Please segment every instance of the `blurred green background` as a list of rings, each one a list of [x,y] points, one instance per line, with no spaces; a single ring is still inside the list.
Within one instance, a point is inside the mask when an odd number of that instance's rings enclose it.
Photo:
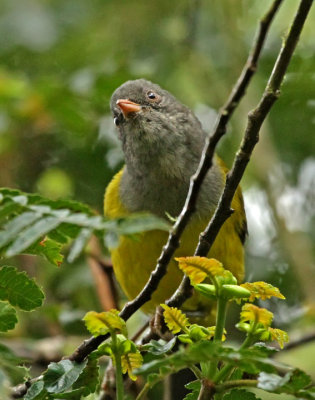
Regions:
[[[109,100],[114,89],[127,80],[143,77],[158,83],[196,111],[206,130],[210,132],[218,109],[223,104],[245,61],[257,27],[257,22],[269,6],[270,1],[234,0],[149,1],[145,0],[0,0],[0,186],[16,187],[29,192],[38,192],[50,198],[66,197],[85,202],[101,213],[104,189],[124,161],[109,113]],[[243,180],[243,184],[250,235],[247,244],[247,280],[265,280],[279,287],[288,300],[268,303],[275,314],[276,325],[289,330],[293,338],[307,332],[314,321],[315,285],[314,262],[315,134],[315,12],[314,8],[307,22],[282,88],[282,94],[262,129],[262,137]],[[35,339],[68,334],[79,335],[85,333],[79,318],[90,309],[101,310],[92,275],[84,258],[71,265],[64,264],[58,269],[39,259],[24,257],[11,261],[25,269],[41,283],[47,296],[43,311],[22,315],[22,322],[9,337]],[[272,27],[262,57],[259,69],[245,98],[234,116],[227,135],[219,145],[219,153],[230,166],[246,124],[246,115],[258,102],[271,70],[285,33],[298,5],[298,0],[285,1]],[[294,355],[285,361],[307,363],[308,350],[302,355]],[[308,365],[308,372],[315,372]]]

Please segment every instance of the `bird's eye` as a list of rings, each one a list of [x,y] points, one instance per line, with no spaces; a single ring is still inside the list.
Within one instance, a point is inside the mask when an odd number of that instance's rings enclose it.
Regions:
[[[120,123],[120,122],[118,117],[114,117],[114,123],[117,127]]]
[[[147,94],[147,97],[152,100],[155,99],[157,98],[155,97],[157,97],[155,93],[151,91],[150,90]]]

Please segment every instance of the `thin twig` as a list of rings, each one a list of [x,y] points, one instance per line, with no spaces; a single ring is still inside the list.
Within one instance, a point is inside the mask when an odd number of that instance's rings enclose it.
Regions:
[[[260,22],[260,26],[258,34],[244,68],[237,82],[224,106],[221,110],[214,129],[214,133],[207,139],[197,171],[191,178],[190,182],[189,191],[183,208],[177,220],[171,230],[166,244],[163,248],[157,264],[148,281],[142,290],[134,300],[126,303],[119,316],[126,320],[151,298],[152,294],[157,288],[160,281],[166,273],[168,265],[180,243],[180,238],[190,219],[195,210],[198,195],[202,183],[208,171],[211,167],[216,146],[219,141],[226,132],[226,127],[235,109],[244,95],[249,84],[251,78],[256,70],[259,57],[269,28],[274,16],[282,3],[282,0],[275,0],[266,14]],[[81,344],[69,358],[76,361],[81,361],[103,341],[108,337],[106,336],[100,336],[86,340]],[[187,290],[190,291],[190,285],[185,284],[185,297]],[[178,297],[178,293],[182,293],[182,289],[180,292],[176,292],[176,302]]]
[[[275,0],[271,8],[260,23],[260,30],[249,59],[250,63],[246,65],[228,101],[221,111],[215,127],[215,132],[207,141],[197,172],[191,177],[189,192],[183,209],[170,233],[167,243],[164,247],[156,268],[152,273],[148,282],[144,288],[134,301],[127,303],[119,315],[126,320],[146,302],[150,299],[152,294],[165,274],[167,266],[179,244],[180,238],[195,208],[197,197],[202,183],[211,165],[216,145],[226,131],[226,126],[234,110],[243,96],[255,69],[270,24],[282,0]],[[206,230],[202,235],[199,244],[203,250],[207,254],[220,228],[231,213],[230,207],[233,196],[246,167],[254,147],[258,141],[260,128],[269,111],[279,95],[279,89],[295,48],[304,23],[312,4],[312,0],[302,0],[288,36],[280,52],[265,91],[259,104],[248,116],[248,123],[242,143],[232,168],[227,176],[225,188],[217,209]],[[96,337],[83,342],[69,358],[75,361],[80,362],[106,339],[107,335]],[[182,293],[177,291],[172,300],[184,300],[187,292]],[[181,287],[186,284],[187,279],[182,282]]]
[[[258,61],[262,50],[265,39],[272,21],[283,0],[274,1],[274,2],[266,14],[261,20],[258,32],[251,51],[244,67],[226,103],[221,110],[215,128],[213,135],[209,136],[206,153],[208,153],[212,160],[216,146],[218,142],[226,132],[226,126],[234,110],[244,95],[252,77],[256,70]],[[216,232],[212,234],[210,241],[210,234],[206,235],[206,231],[200,235],[200,240],[194,255],[207,256],[211,246],[215,239],[223,223],[233,212],[230,208],[230,203],[229,206],[223,210],[222,221]],[[189,278],[185,276],[178,288],[171,298],[165,303],[173,307],[181,305],[186,299],[190,297],[192,293],[192,289]],[[215,213],[210,222],[210,224],[219,209],[220,202]],[[229,181],[229,175],[226,179],[225,189]],[[238,184],[237,183],[234,192],[230,191],[233,197]],[[221,197],[221,199],[226,190],[226,188]]]

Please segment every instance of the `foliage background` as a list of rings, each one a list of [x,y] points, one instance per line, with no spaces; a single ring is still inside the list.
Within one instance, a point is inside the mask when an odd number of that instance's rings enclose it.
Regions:
[[[195,110],[209,132],[213,123],[216,111],[224,102],[246,59],[259,19],[270,2],[243,0],[206,1],[196,0],[179,2],[135,0],[124,1],[106,0],[2,0],[0,4],[0,186],[16,187],[29,192],[38,192],[50,198],[66,197],[85,202],[101,213],[104,188],[122,164],[122,156],[109,113],[109,99],[114,89],[126,80],[144,77],[162,85]],[[307,332],[314,319],[314,259],[315,143],[314,136],[315,114],[315,64],[314,51],[315,13],[313,8],[282,88],[282,94],[263,129],[262,138],[243,181],[250,236],[247,245],[247,280],[265,280],[278,287],[287,298],[286,303],[278,301],[271,304],[277,325],[290,331],[292,337]],[[43,310],[23,315],[18,327],[3,338],[25,354],[42,356],[39,343],[51,354],[52,347],[57,354],[70,351],[85,333],[81,318],[90,309],[101,310],[92,275],[84,258],[70,265],[64,263],[59,270],[40,259],[25,256],[11,261],[34,276],[43,287],[47,297]],[[257,74],[244,101],[234,117],[227,136],[220,145],[219,152],[230,166],[246,122],[246,114],[258,102],[289,23],[299,2],[291,0],[284,3],[272,27]],[[309,345],[298,351],[286,352],[283,359],[301,366],[315,377],[311,364],[310,351],[314,352],[314,346]]]

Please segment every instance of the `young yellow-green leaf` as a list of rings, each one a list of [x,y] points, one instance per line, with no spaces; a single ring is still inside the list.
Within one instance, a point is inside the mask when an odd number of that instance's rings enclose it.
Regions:
[[[130,378],[130,379],[135,380],[138,378],[131,372],[135,369],[141,367],[142,363],[143,363],[143,359],[139,351],[136,352],[132,352],[122,355],[121,358],[122,371],[123,373],[127,373],[127,371]]]
[[[251,283],[247,282],[243,284],[239,285],[242,287],[250,291],[251,294],[249,298],[249,301],[253,301],[257,298],[264,300],[268,299],[272,297],[276,297],[281,299],[285,299],[285,298],[280,292],[278,288],[272,285],[262,281],[257,281],[259,282],[253,282]]]
[[[30,311],[41,305],[44,299],[44,295],[42,291],[33,279],[29,278],[25,272],[19,272],[15,267],[9,266],[3,266],[0,270],[0,300],[4,300],[8,301],[11,305],[16,306],[20,308],[25,311]]]
[[[192,284],[195,285],[200,283],[207,277],[221,276],[225,270],[220,262],[216,259],[196,256],[190,257],[179,257],[175,259],[179,262],[179,267],[190,279]]]
[[[110,332],[117,331],[121,332],[127,336],[125,321],[119,317],[119,311],[114,309],[109,311],[105,312],[98,313],[93,311],[88,312],[83,319],[87,328],[92,335],[96,337],[97,336],[106,334]]]
[[[269,327],[268,330],[270,334],[271,340],[274,340],[278,342],[281,349],[284,347],[284,343],[288,342],[289,341],[289,337],[287,333],[288,332],[282,331],[284,330]]]
[[[268,311],[267,309],[261,308],[249,303],[247,303],[243,305],[242,310],[240,316],[240,323],[248,321],[256,323],[260,323],[266,328],[270,327],[273,317],[273,316],[272,312]]]
[[[7,303],[5,302],[0,302],[0,332],[6,332],[9,330],[13,329],[18,320],[17,319],[16,310]]]
[[[166,311],[164,311],[164,316],[165,322],[172,333],[177,333],[181,331],[185,332],[187,327],[190,325],[188,320],[185,314],[183,313],[178,309],[174,307],[170,307],[165,304],[161,304],[162,308]]]

